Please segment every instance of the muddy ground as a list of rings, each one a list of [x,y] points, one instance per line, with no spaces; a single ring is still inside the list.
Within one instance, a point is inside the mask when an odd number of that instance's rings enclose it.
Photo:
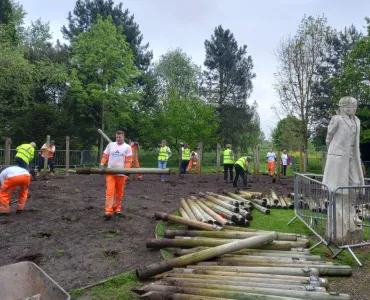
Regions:
[[[30,189],[31,197],[27,203],[24,213],[20,215],[14,214],[15,206],[12,206],[12,213],[9,217],[0,216],[0,250],[2,254],[1,266],[25,260],[33,261],[66,290],[82,287],[99,281],[111,276],[162,260],[160,252],[146,249],[145,244],[147,239],[154,238],[156,222],[153,216],[154,211],[171,212],[179,208],[180,198],[207,191],[219,192],[223,189],[233,191],[232,184],[216,180],[215,175],[203,175],[199,181],[196,176],[189,175],[183,180],[174,175],[166,176],[166,183],[161,183],[157,175],[146,175],[143,182],[134,180],[127,182],[123,205],[124,219],[113,218],[108,221],[103,221],[105,192],[105,177],[100,175],[71,175],[67,177],[59,174],[57,177],[46,180],[32,181]],[[293,179],[283,179],[281,184],[273,184],[270,177],[262,176],[259,183],[251,183],[251,191],[267,191],[272,188],[279,194],[283,194],[293,192]]]

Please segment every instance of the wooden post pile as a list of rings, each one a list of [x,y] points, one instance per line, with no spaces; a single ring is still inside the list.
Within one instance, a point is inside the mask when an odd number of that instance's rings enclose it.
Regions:
[[[146,248],[161,249],[165,248],[173,250],[174,258],[136,270],[137,278],[141,280],[154,277],[158,280],[133,290],[144,299],[194,299],[265,299],[350,299],[350,295],[328,292],[328,280],[322,276],[350,276],[352,271],[350,266],[340,265],[325,261],[319,256],[310,254],[308,237],[290,233],[259,230],[249,227],[253,220],[252,211],[257,210],[267,215],[270,213],[268,206],[275,208],[287,209],[295,207],[289,197],[279,196],[273,191],[267,195],[255,192],[242,192],[235,194],[224,191],[223,195],[209,192],[199,193],[198,197],[181,198],[180,216],[157,212],[154,218],[188,226],[188,229],[178,230],[165,230],[164,238],[149,240]]]

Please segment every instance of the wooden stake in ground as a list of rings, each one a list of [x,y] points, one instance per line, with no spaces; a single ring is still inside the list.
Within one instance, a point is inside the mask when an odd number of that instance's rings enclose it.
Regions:
[[[253,248],[262,246],[271,242],[276,238],[277,234],[272,232],[267,234],[248,238],[238,241],[233,242],[223,245],[201,251],[196,253],[183,256],[147,266],[145,268],[136,270],[137,277],[141,280],[166,271],[170,270],[175,267],[179,267],[187,265],[193,263],[199,262],[225,254],[245,248]]]
[[[69,176],[70,159],[70,147],[69,140],[70,142],[69,136],[66,136],[66,163],[65,176]]]
[[[217,143],[217,145],[216,152],[217,150],[216,162],[217,166],[215,167],[217,168],[216,173],[216,179],[218,182],[220,175],[220,165],[221,149],[221,144],[219,143]]]

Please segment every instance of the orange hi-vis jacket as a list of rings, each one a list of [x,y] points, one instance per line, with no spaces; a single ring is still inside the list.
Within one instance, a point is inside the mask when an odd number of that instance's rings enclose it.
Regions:
[[[49,145],[48,154],[48,158],[52,158],[55,152],[55,145]],[[41,149],[42,151],[41,155],[43,156],[41,157],[45,157],[46,150],[47,146],[47,144],[44,144]]]

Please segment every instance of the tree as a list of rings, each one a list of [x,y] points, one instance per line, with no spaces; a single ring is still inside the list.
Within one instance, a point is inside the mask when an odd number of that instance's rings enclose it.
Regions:
[[[207,100],[211,103],[215,105],[220,119],[220,126],[217,133],[219,141],[224,140],[231,143],[236,142],[236,138],[245,130],[245,125],[249,123],[253,116],[252,110],[247,104],[247,100],[253,88],[252,80],[256,75],[252,73],[253,63],[251,56],[247,56],[247,46],[238,47],[238,44],[230,30],[224,30],[221,25],[215,28],[210,40],[205,41],[206,58],[204,64],[207,69],[205,73],[205,87]]]
[[[97,23],[92,25],[90,30],[82,33],[78,35],[72,45],[73,57],[72,55],[73,67],[72,73],[78,79],[72,85],[72,89],[79,102],[80,111],[91,119],[95,127],[101,127],[104,132],[105,125],[120,122],[120,124],[131,122],[129,99],[135,96],[136,91],[131,85],[136,78],[140,74],[133,64],[133,56],[129,45],[120,33],[123,29],[114,27],[111,16],[104,20],[99,15]]]
[[[154,121],[150,123],[146,130],[145,140],[153,145],[157,144],[162,139],[166,139],[169,146],[179,151],[179,141],[188,143],[193,149],[200,140],[206,145],[212,144],[215,142],[214,138],[216,129],[218,124],[213,107],[198,98],[189,98],[185,99],[179,95],[175,89],[170,90],[167,98],[163,99],[161,110],[156,113]]]
[[[301,125],[301,121],[296,117],[292,115],[288,115],[288,116],[280,120],[270,136],[272,136],[273,144],[281,150],[285,149],[292,150],[300,150],[304,142],[300,132]]]
[[[68,27],[63,25],[62,30],[64,38],[72,42],[73,42],[80,33],[88,31],[95,22],[96,24],[99,14],[104,19],[111,15],[114,24],[117,28],[120,27],[120,33],[125,37],[125,41],[129,43],[133,51],[135,66],[144,71],[148,69],[153,56],[151,51],[148,52],[149,44],[143,44],[143,35],[142,35],[138,25],[134,20],[134,16],[130,14],[129,9],[123,10],[123,4],[121,3],[115,6],[113,0],[77,0],[73,12],[69,12],[68,17]]]
[[[328,36],[332,34],[332,30],[327,25],[327,20],[323,15],[316,18],[305,16],[302,20],[296,34],[281,41],[281,42],[275,53],[278,63],[278,68],[275,74],[275,82],[274,87],[279,97],[279,105],[284,115],[297,115],[301,122],[300,133],[303,139],[305,148],[307,148],[313,119],[313,108],[315,104],[313,90],[314,85],[321,79],[318,70],[324,62],[325,55],[328,51]],[[279,114],[277,107],[274,107],[277,114]]]
[[[366,36],[358,40],[344,59],[344,66],[343,73],[334,79],[334,86],[333,95],[338,102],[341,96],[349,95],[355,97],[358,101],[358,106],[357,114],[361,121],[361,126],[360,139],[361,143],[369,143],[370,141],[370,83],[370,36]]]
[[[312,108],[312,138],[316,147],[321,147],[325,145],[326,132],[331,116],[334,112],[334,107],[337,100],[333,94],[334,83],[335,79],[343,73],[344,63],[345,56],[348,54],[354,44],[360,39],[361,35],[353,25],[349,27],[345,27],[343,31],[336,32],[336,31],[328,35],[327,39],[329,49],[324,59],[324,63],[317,69],[318,81],[313,84],[313,94],[314,104]]]
[[[10,122],[14,117],[22,115],[29,105],[29,102],[32,97],[34,66],[25,59],[23,50],[12,46],[0,44],[0,135],[4,136],[10,132],[11,128]]]
[[[180,97],[186,98],[199,96],[200,92],[199,85],[200,84],[199,79],[201,74],[200,67],[194,64],[188,56],[180,49],[175,49],[177,50],[170,51],[161,56],[160,60],[154,65],[154,74],[157,84],[156,86],[158,95],[160,99],[167,98],[170,91],[175,90]]]
[[[13,46],[16,46],[19,42],[19,38],[17,34],[16,22],[15,17],[13,13],[13,2],[10,0],[0,0],[0,44],[9,44]]]

